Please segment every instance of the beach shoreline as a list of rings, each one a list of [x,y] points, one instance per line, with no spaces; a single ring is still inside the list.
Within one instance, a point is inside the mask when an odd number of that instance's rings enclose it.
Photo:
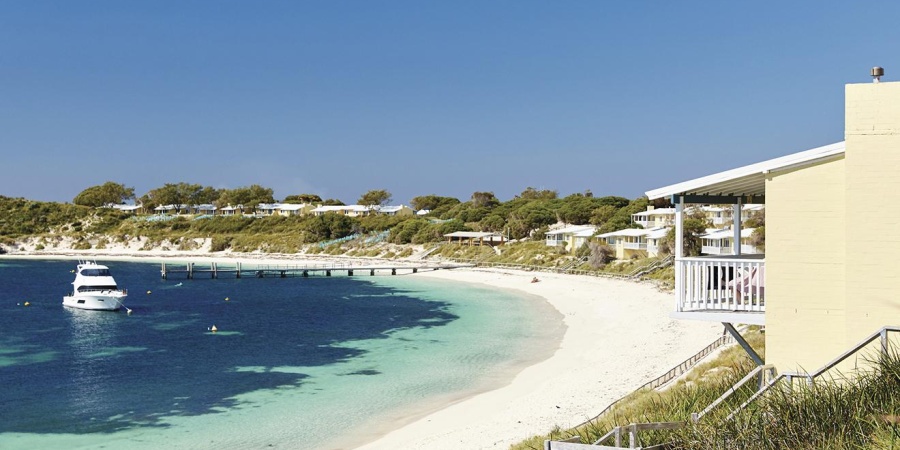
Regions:
[[[495,383],[496,388],[448,397],[430,402],[417,413],[392,418],[389,423],[377,423],[366,434],[368,443],[357,447],[358,438],[339,448],[380,449],[454,449],[458,448],[491,449],[503,448],[534,435],[548,432],[556,426],[567,428],[589,420],[611,403],[694,354],[718,337],[721,327],[714,323],[678,321],[669,318],[673,294],[658,291],[653,285],[594,277],[536,272],[473,268],[421,272],[412,276],[437,278],[510,290],[541,297],[561,315],[565,330],[558,348],[549,358],[522,368],[505,383]],[[97,259],[102,261],[156,261],[232,262],[274,264],[332,261],[345,263],[370,259],[312,255],[228,254],[212,255],[195,252],[68,251],[30,252],[1,255],[0,259]],[[413,262],[391,260],[391,264],[404,265]],[[541,282],[531,282],[536,276]]]
[[[434,449],[474,448],[481,449],[502,449],[535,435],[548,432],[556,426],[568,428],[589,420],[613,402],[696,353],[719,336],[721,327],[714,323],[676,321],[668,317],[672,294],[660,292],[652,285],[593,277],[490,269],[468,269],[422,273],[422,276],[485,284],[497,288],[508,288],[542,297],[563,315],[566,331],[559,348],[550,358],[526,368],[503,387],[458,401],[358,448],[362,450],[427,448]],[[531,283],[536,276],[541,282]]]

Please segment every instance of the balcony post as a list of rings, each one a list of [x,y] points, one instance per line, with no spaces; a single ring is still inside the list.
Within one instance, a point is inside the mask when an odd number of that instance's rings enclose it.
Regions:
[[[742,199],[738,197],[736,204],[733,205],[733,244],[732,253],[737,256],[741,255],[741,221],[742,203]]]
[[[683,273],[682,261],[683,255],[683,220],[684,196],[677,196],[675,204],[675,283],[676,305],[675,311],[681,311],[684,298]]]

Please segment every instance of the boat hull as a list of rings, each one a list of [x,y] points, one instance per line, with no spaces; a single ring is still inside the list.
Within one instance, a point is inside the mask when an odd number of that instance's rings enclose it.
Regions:
[[[63,305],[67,307],[89,310],[118,311],[122,306],[122,302],[126,296],[124,295],[115,295],[95,294],[81,294],[63,297]]]

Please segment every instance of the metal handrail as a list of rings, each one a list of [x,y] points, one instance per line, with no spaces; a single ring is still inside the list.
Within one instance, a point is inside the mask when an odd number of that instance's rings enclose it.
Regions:
[[[811,382],[843,361],[865,347],[877,338],[881,337],[881,350],[883,354],[887,353],[888,349],[887,332],[900,332],[900,326],[885,326],[867,337],[853,347],[827,363],[817,370],[811,373],[793,372],[789,371],[782,374],[785,378],[801,377],[808,378]]]
[[[696,423],[704,416],[710,412],[723,402],[745,384],[755,377],[764,370],[774,372],[774,366],[770,364],[767,365],[757,366],[744,377],[699,413],[692,413],[691,417],[693,422]]]
[[[784,372],[776,376],[730,413],[725,420],[730,420],[738,413],[781,381],[787,379],[789,383],[793,383],[793,378],[798,377],[807,379],[810,385],[814,384],[814,380],[845,360],[860,351],[877,338],[881,337],[881,349],[882,355],[886,355],[888,351],[888,343],[887,334],[890,332],[900,332],[900,326],[885,326],[867,337],[837,357],[828,362],[820,368],[811,373],[794,372],[790,371]],[[735,386],[726,394],[729,395],[735,391]],[[706,409],[697,419],[706,413]]]

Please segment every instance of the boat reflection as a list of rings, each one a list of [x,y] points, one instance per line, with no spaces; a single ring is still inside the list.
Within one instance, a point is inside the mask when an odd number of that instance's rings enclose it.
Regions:
[[[122,316],[110,314],[101,314],[88,310],[65,308],[69,320],[71,337],[70,341],[72,359],[71,382],[66,395],[73,411],[88,413],[101,411],[110,399],[112,384],[117,382],[103,360],[116,345],[122,320]]]

